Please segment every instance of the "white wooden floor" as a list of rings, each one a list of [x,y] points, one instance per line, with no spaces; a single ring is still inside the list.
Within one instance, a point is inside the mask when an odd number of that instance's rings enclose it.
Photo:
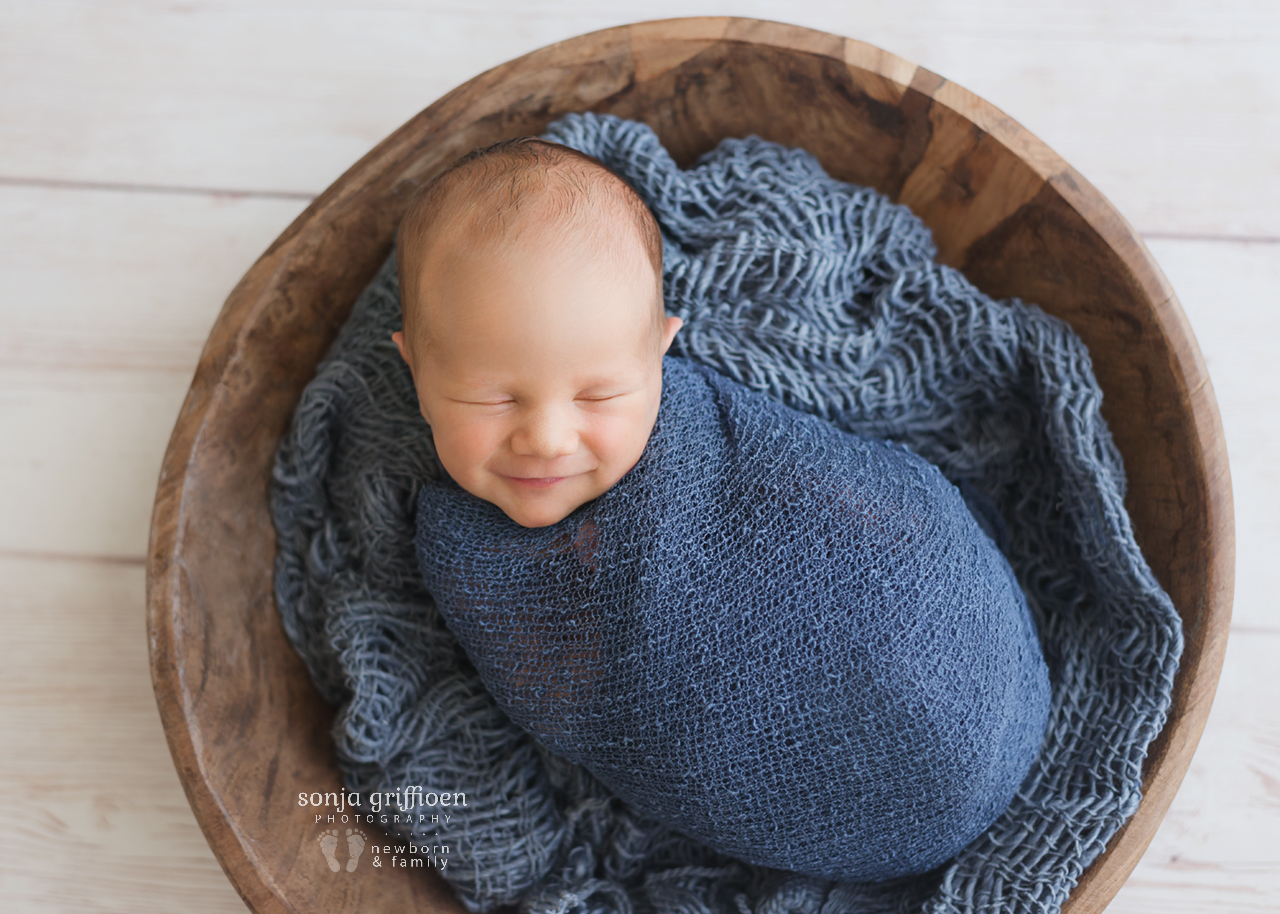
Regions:
[[[978,93],[1027,126],[1095,183],[1141,231],[1181,297],[1208,360],[1226,427],[1235,490],[1238,552],[1235,622],[1217,700],[1193,767],[1148,854],[1110,908],[1115,913],[1280,911],[1280,404],[1280,5],[1272,0],[1074,0],[1070,2],[879,0],[380,0],[363,4],[304,0],[0,1],[0,907],[9,912],[227,912],[244,910],[199,833],[171,764],[151,693],[144,628],[144,554],[158,465],[205,335],[233,283],[310,199],[381,138],[448,89],[495,64],[556,40],[622,22],[689,14],[730,14],[786,20],[864,39],[911,59]]]

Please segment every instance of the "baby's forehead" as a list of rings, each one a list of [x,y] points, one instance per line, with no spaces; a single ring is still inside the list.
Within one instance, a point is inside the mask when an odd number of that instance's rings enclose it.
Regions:
[[[447,246],[459,239],[473,246],[485,247],[530,224],[535,231],[554,232],[571,229],[609,241],[608,251],[624,250],[638,242],[656,273],[662,270],[662,236],[656,221],[637,191],[600,160],[567,146],[533,137],[516,137],[469,153],[426,186],[410,204],[399,231],[401,279],[415,286],[424,255],[435,245]]]
[[[588,167],[542,168],[495,171],[478,167],[468,170],[442,195],[436,223],[459,241],[513,243],[530,234],[537,236],[553,231],[567,243],[618,242],[624,240],[641,243],[625,188],[616,177],[601,169]]]
[[[503,321],[501,301],[489,295],[474,311],[476,289],[494,288],[495,276],[518,274],[517,280],[506,287],[514,299],[526,299],[532,286],[573,286],[580,274],[607,277],[592,303],[593,313],[605,313],[603,298],[638,305],[637,314],[651,313],[655,329],[663,316],[661,287],[662,241],[658,225],[637,192],[600,162],[566,148],[531,140],[492,152],[484,150],[447,171],[411,204],[399,232],[400,279],[406,336],[429,348],[448,346],[446,324],[466,325],[473,318]],[[577,273],[556,273],[555,268],[569,263]]]

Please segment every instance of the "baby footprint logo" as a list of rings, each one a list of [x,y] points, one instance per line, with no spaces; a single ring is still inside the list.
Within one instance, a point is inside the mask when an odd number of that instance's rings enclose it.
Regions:
[[[322,832],[318,839],[321,851],[325,858],[328,866],[332,872],[336,873],[340,871],[341,865],[336,858],[335,853],[339,840],[339,832],[335,830],[327,830]]]
[[[359,829],[347,829],[348,860],[345,870],[352,872],[356,869],[361,855],[365,848],[367,835]]]
[[[318,838],[319,847],[331,872],[337,873],[342,870],[342,865],[336,855],[341,833],[336,829],[329,829],[322,832]],[[347,853],[346,872],[355,872],[367,842],[367,836],[362,830],[358,829],[346,829]]]

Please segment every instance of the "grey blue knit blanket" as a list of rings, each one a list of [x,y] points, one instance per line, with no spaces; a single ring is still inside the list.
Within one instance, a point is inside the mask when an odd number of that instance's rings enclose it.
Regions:
[[[1009,564],[938,469],[901,446],[853,435],[694,363],[667,356],[657,422],[636,465],[609,490],[553,525],[529,530],[446,477],[422,486],[417,523],[417,553],[427,589],[501,710],[553,753],[584,767],[629,805],[677,831],[741,860],[841,881],[881,880],[931,871],[984,832],[1008,804],[1039,750],[1049,707],[1049,682],[1034,624]]]
[[[992,301],[953,269],[936,264],[930,233],[905,207],[828,177],[810,155],[752,138],[724,141],[687,171],[677,168],[648,127],[612,118],[573,114],[548,128],[547,137],[595,155],[632,183],[651,207],[664,231],[664,286],[668,310],[686,321],[672,348],[675,353],[846,431],[904,444],[984,506],[1040,632],[1053,695],[1042,746],[1026,778],[994,824],[944,864],[925,874],[881,882],[841,882],[738,862],[658,822],[614,796],[588,771],[545,749],[498,708],[421,580],[414,545],[417,500],[424,485],[443,481],[407,370],[389,338],[401,323],[393,259],[370,284],[305,392],[278,453],[271,498],[278,539],[276,598],[285,627],[323,696],[338,710],[333,737],[348,786],[363,795],[415,786],[468,797],[447,821],[384,826],[451,847],[444,876],[473,911],[512,903],[533,914],[841,914],[857,912],[1056,912],[1085,868],[1138,806],[1143,757],[1165,720],[1182,643],[1178,616],[1140,555],[1123,505],[1124,469],[1099,412],[1101,397],[1084,347],[1065,324],[1018,300]]]

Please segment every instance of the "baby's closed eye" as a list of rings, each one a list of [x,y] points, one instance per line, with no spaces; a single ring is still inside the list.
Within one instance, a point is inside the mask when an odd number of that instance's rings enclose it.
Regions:
[[[515,402],[512,398],[476,400],[455,399],[451,398],[451,402],[467,405],[480,406],[501,406],[511,404]]]
[[[629,393],[622,393],[606,396],[579,396],[574,399],[573,405],[580,413],[588,415],[596,414],[605,415],[623,414],[635,400],[637,394]]]

